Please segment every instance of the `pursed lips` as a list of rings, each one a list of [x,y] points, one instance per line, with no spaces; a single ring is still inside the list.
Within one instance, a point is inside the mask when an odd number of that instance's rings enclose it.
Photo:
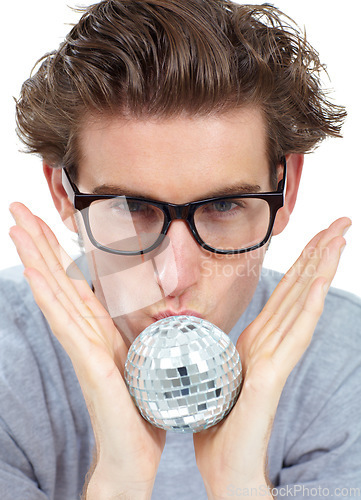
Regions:
[[[203,318],[201,314],[195,311],[191,310],[184,310],[176,311],[168,310],[164,310],[152,316],[155,321],[169,317],[174,316],[183,315],[192,316],[200,318]]]

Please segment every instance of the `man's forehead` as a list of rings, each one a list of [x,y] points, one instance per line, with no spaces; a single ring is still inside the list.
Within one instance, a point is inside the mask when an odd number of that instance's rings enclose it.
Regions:
[[[156,117],[152,116],[136,117],[128,115],[90,115],[84,120],[79,132],[78,139],[81,155],[86,157],[91,152],[100,153],[98,146],[105,145],[119,146],[128,151],[135,145],[135,153],[144,152],[149,140],[154,147],[147,151],[155,154],[166,151],[171,154],[167,146],[179,144],[184,155],[188,149],[201,148],[205,144],[210,148],[219,146],[219,142],[226,147],[234,144],[234,138],[237,144],[244,146],[251,145],[252,139],[257,140],[257,150],[264,150],[267,142],[267,129],[264,115],[260,108],[247,106],[223,113],[215,113],[204,116],[181,114],[174,117]]]
[[[123,194],[169,200],[169,195],[180,189],[187,190],[190,198],[198,199],[214,195],[232,194],[237,187],[240,192],[256,192],[264,187],[260,183],[265,177],[268,181],[268,163],[266,149],[266,136],[263,116],[258,109],[242,109],[238,111],[217,116],[199,117],[182,116],[168,119],[137,119],[126,117],[98,118],[88,122],[82,129],[79,144],[81,149],[78,179],[88,188],[98,193],[118,194],[121,189]]]

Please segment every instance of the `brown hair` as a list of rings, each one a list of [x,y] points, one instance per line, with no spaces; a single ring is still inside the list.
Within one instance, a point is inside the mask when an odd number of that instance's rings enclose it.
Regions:
[[[89,114],[122,114],[138,117],[170,117],[184,113],[197,116],[224,112],[245,105],[258,105],[263,110],[268,128],[268,153],[271,166],[275,165],[284,154],[309,152],[326,136],[340,136],[340,130],[346,114],[345,109],[330,102],[320,83],[320,75],[324,69],[316,52],[294,26],[292,20],[270,5],[241,5],[225,0],[104,0],[84,10],[83,15],[57,50],[46,55],[40,60],[41,66],[23,85],[17,105],[17,132],[30,153],[39,153],[50,165],[72,167],[79,158],[76,139],[79,128]]]

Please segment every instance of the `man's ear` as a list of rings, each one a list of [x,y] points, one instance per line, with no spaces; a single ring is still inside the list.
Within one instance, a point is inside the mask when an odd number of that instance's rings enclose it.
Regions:
[[[284,205],[277,213],[273,230],[271,235],[276,235],[281,233],[287,225],[291,214],[294,208],[296,201],[301,177],[304,160],[304,154],[291,154],[286,156],[287,166],[287,179],[285,199]]]
[[[75,211],[74,207],[70,201],[62,184],[62,168],[56,168],[49,166],[44,160],[43,165],[43,170],[54,204],[64,223],[71,231],[78,232],[74,215]]]

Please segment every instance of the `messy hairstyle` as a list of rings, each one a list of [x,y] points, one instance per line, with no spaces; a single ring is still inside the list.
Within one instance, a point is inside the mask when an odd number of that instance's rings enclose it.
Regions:
[[[343,107],[331,102],[321,84],[323,68],[318,55],[288,17],[271,5],[241,5],[225,0],[104,0],[81,11],[83,15],[57,50],[45,55],[38,63],[31,77],[23,84],[17,104],[17,132],[29,152],[40,154],[51,166],[73,168],[80,159],[77,141],[79,131],[90,116],[125,116],[143,119],[168,118],[186,114],[194,117],[220,114],[242,106],[258,106],[263,112],[268,135],[267,152],[270,165],[274,165],[287,153],[308,153],[327,136],[339,136],[346,113]]]

